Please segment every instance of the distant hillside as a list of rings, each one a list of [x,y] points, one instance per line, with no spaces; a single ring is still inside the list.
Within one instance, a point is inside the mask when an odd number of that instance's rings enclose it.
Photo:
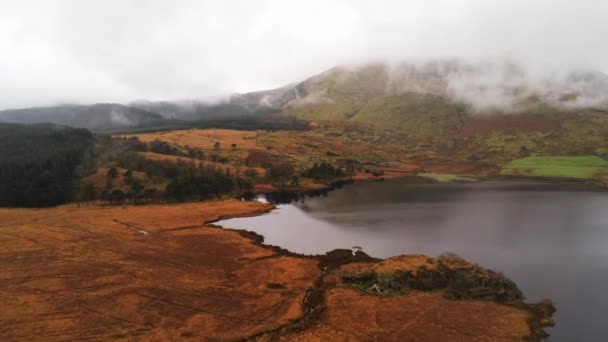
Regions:
[[[165,119],[174,119],[190,121],[236,117],[240,117],[252,114],[254,112],[246,107],[239,104],[228,103],[230,102],[211,104],[197,101],[183,102],[169,102],[165,101],[159,102],[150,102],[140,101],[129,104],[132,107],[161,114]]]
[[[159,114],[144,110],[130,107],[118,104],[95,104],[93,105],[72,105],[18,109],[0,111],[0,121],[5,122],[28,124],[39,123],[50,123],[75,127],[84,128],[97,131],[102,131],[135,127],[145,127],[166,124],[166,120]]]
[[[242,94],[235,94],[229,97],[227,100],[214,102],[194,101],[160,101],[156,102],[148,101],[138,101],[128,104],[132,107],[161,114],[164,118],[192,121],[224,119],[237,118],[243,118],[248,116],[278,113],[283,109],[284,104],[288,102],[290,94],[291,86],[276,89]]]

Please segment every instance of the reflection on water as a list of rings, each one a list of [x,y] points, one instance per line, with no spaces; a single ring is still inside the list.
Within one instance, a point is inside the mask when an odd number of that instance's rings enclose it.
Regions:
[[[553,341],[592,340],[607,340],[608,330],[603,327],[605,313],[608,308],[608,294],[604,293],[608,277],[608,193],[584,190],[575,185],[559,185],[531,181],[509,182],[497,181],[468,184],[416,184],[403,180],[392,180],[381,183],[359,183],[333,191],[321,197],[300,198],[296,203],[280,205],[270,214],[257,217],[233,219],[220,222],[223,226],[250,230],[264,235],[266,243],[283,247],[295,252],[310,254],[324,253],[333,249],[360,246],[371,256],[386,257],[402,254],[421,254],[436,255],[446,252],[452,252],[511,277],[519,286],[530,301],[550,298],[555,301],[558,311],[555,317],[557,326],[549,331]]]

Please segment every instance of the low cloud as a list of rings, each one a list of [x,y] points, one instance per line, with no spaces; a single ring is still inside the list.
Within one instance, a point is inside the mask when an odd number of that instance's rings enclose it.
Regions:
[[[147,1],[113,0],[90,2],[71,0],[54,0],[42,2],[30,0],[3,1],[0,23],[0,108],[19,107],[60,103],[125,102],[140,99],[157,100],[218,99],[234,93],[268,89],[299,81],[337,65],[363,63],[380,60],[396,63],[405,60],[459,59],[468,61],[485,60],[516,60],[534,66],[524,79],[512,78],[501,71],[492,71],[469,78],[454,75],[450,81],[450,92],[481,105],[509,104],[511,88],[549,84],[563,85],[563,76],[548,80],[536,76],[537,69],[608,71],[608,45],[603,41],[608,34],[608,2],[588,0],[488,1],[460,0],[381,1],[349,0],[296,2],[275,0],[245,1]],[[600,94],[571,100],[577,105],[599,102]],[[579,90],[595,86],[577,79],[567,85]],[[502,90],[485,86],[505,79],[510,86]],[[583,91],[591,95],[593,89]]]
[[[561,108],[576,108],[600,106],[608,105],[608,76],[598,72],[581,69],[577,70],[536,70],[529,66],[512,62],[493,62],[464,68],[447,74],[447,94],[452,98],[472,105],[474,110],[480,112],[492,110],[509,111],[517,111],[525,108],[525,104],[531,102],[540,102]]]

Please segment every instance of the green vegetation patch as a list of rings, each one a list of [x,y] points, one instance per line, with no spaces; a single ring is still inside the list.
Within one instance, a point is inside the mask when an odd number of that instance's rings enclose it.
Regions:
[[[597,173],[608,166],[608,162],[602,158],[597,156],[533,156],[512,161],[503,168],[500,174],[509,175],[524,175],[544,177],[564,177],[586,179],[592,178]]]
[[[454,134],[460,125],[460,120],[464,114],[465,108],[442,97],[433,95],[423,95],[411,93],[401,95],[377,97],[368,102],[351,120],[355,122],[370,124],[380,127],[395,129],[412,137],[431,137],[435,139],[444,139]]]
[[[438,182],[446,183],[453,182],[468,182],[475,181],[475,179],[461,176],[452,174],[432,173],[419,173],[417,176],[434,180]]]
[[[476,265],[467,264],[463,261],[456,261],[461,265],[451,266],[455,262],[445,259],[439,259],[437,267],[432,270],[423,265],[415,271],[397,270],[390,272],[378,273],[374,272],[352,273],[346,273],[341,275],[341,285],[350,287],[369,295],[390,296],[410,290],[425,291],[442,291],[444,298],[454,300],[470,299],[500,302],[517,301],[523,299],[523,295],[515,283],[503,275],[480,267]]]

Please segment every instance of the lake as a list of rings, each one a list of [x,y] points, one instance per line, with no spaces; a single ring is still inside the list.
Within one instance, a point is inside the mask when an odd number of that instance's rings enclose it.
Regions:
[[[605,326],[608,300],[608,193],[574,183],[556,183],[532,180],[512,181],[490,181],[456,184],[428,184],[414,183],[405,178],[380,182],[361,182],[338,189],[320,197],[308,197],[302,200],[280,205],[269,214],[255,217],[224,220],[217,223],[225,227],[246,229],[263,235],[267,244],[281,246],[294,252],[308,254],[321,254],[334,249],[360,246],[368,255],[384,258],[401,254],[423,254],[436,256],[446,252],[454,253],[488,268],[505,274],[516,282],[529,301],[536,302],[548,297],[556,303],[555,328],[548,329],[552,341],[589,341],[608,340],[608,330]]]

